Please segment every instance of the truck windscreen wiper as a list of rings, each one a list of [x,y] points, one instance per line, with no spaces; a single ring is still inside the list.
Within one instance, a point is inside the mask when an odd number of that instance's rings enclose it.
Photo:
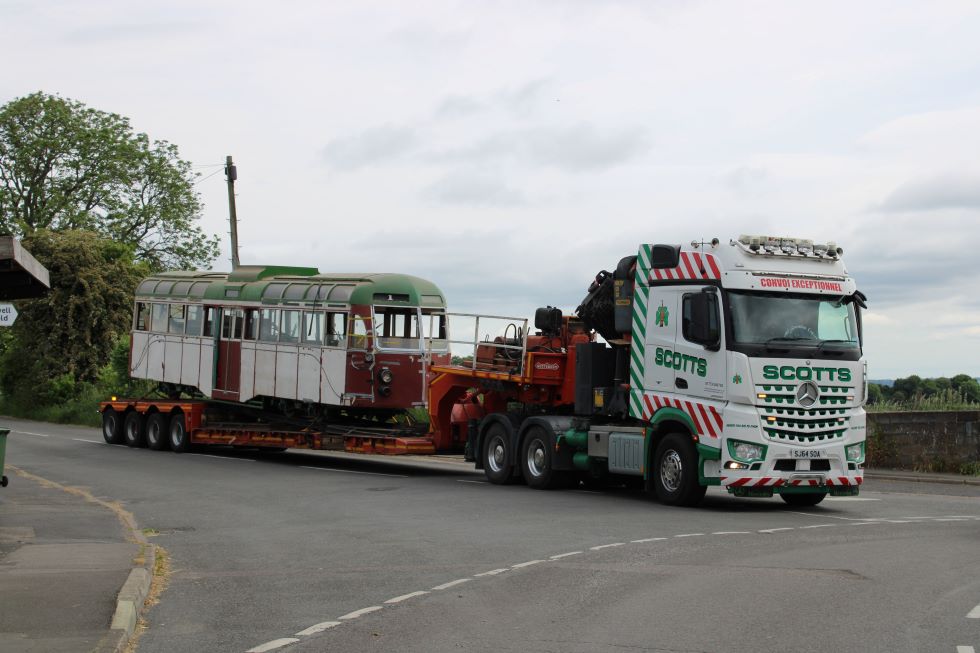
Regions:
[[[827,353],[842,354],[844,349],[852,349],[857,347],[857,343],[855,341],[847,340],[822,340],[817,347],[818,351],[823,351],[827,344],[834,345],[828,351]]]

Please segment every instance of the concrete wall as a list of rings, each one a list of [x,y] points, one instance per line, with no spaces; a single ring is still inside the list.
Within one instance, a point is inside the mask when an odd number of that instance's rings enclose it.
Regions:
[[[892,412],[868,414],[867,466],[871,468],[885,468],[932,472],[947,472],[958,473],[968,470],[975,474],[980,467],[980,411],[924,411],[920,412]]]

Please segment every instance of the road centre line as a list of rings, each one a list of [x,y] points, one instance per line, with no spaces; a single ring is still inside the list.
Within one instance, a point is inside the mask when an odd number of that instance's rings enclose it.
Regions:
[[[102,441],[92,440],[77,438],[72,438],[73,441],[83,442],[88,443],[100,445],[104,443]]]
[[[385,604],[395,604],[416,597],[428,594],[428,591],[417,591],[406,594],[384,601]]]
[[[557,560],[565,558],[583,553],[582,551],[574,551],[570,552],[561,554],[553,555],[548,558],[551,560]]]
[[[281,638],[266,643],[250,649],[245,653],[265,653],[299,641],[301,641],[297,638]]]
[[[535,559],[537,560],[533,560],[516,564],[511,566],[511,569],[516,569],[523,568],[538,564],[546,561],[540,560]]]
[[[474,577],[479,577],[494,576],[505,572],[510,570],[510,568],[499,568],[496,569],[480,573],[474,575]]]
[[[12,434],[13,433],[28,435],[42,437],[50,437],[50,434],[31,432],[16,430],[11,430]]]
[[[473,579],[468,577],[448,582],[431,588],[434,591],[441,591],[470,581]]]
[[[711,535],[725,535],[746,534],[750,534],[750,531],[720,531],[718,532],[712,532]]]
[[[666,540],[666,537],[653,537],[651,538],[647,538],[631,540],[631,543],[646,543],[655,541],[659,541]]]
[[[461,479],[457,479],[457,482],[465,483],[478,484],[488,484],[488,482],[487,481],[477,480]]]
[[[363,615],[383,609],[382,606],[371,606],[365,608],[359,609],[337,618],[342,621],[348,620],[355,619]]]
[[[194,453],[196,454],[189,454],[196,457],[206,457],[215,459],[237,461],[251,462],[255,462],[254,459],[215,455],[211,454],[204,454]]]
[[[980,619],[980,604],[979,604],[971,610],[966,616],[966,618],[973,619]]]
[[[337,621],[328,621],[317,624],[295,634],[295,636],[300,637],[312,635],[340,625],[343,622]]]
[[[626,543],[621,542],[606,544],[590,547],[589,550],[594,551],[598,551],[603,549],[617,547],[622,546]]]
[[[300,468],[321,471],[346,473],[355,474],[380,476],[402,478],[410,478],[406,475],[393,474],[352,470],[332,468],[308,466],[300,466]]]
[[[816,525],[811,525],[799,527],[801,529],[811,529],[828,527],[832,527],[835,525],[833,524],[818,524]]]
[[[975,653],[975,650],[973,646],[957,646],[957,653]]]
[[[777,532],[795,530],[791,527],[781,527],[783,528],[761,529],[756,532],[763,533],[773,533]]]
[[[673,536],[676,538],[684,538],[691,537],[702,536],[705,534],[703,533],[687,533],[685,534],[678,534]]]

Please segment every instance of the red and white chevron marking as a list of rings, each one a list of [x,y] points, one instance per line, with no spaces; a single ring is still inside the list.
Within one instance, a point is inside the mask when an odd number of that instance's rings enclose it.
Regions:
[[[721,485],[735,487],[769,487],[792,486],[797,487],[801,486],[820,487],[820,482],[814,479],[798,480],[790,480],[774,477],[721,477]],[[851,479],[842,476],[835,478],[827,478],[825,485],[830,486],[861,486],[864,478],[860,476]]]
[[[700,437],[718,438],[722,432],[723,426],[723,419],[721,413],[713,406],[654,394],[644,393],[641,401],[643,412],[642,418],[647,421],[651,419],[656,411],[662,408],[671,407],[679,409],[686,413],[692,420]]]
[[[651,277],[648,281],[661,280],[701,280],[708,279],[721,280],[721,272],[714,255],[695,252],[680,252],[680,263],[676,268],[656,269],[651,270]]]

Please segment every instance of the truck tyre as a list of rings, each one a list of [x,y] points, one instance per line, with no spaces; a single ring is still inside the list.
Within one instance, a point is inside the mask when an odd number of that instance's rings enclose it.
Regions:
[[[781,497],[788,505],[796,507],[811,507],[817,505],[827,496],[826,493],[807,493],[805,494],[780,494]]]
[[[693,506],[700,502],[707,488],[699,484],[697,471],[698,457],[690,436],[678,433],[670,433],[661,439],[656,448],[653,468],[655,493],[658,500],[668,505]]]
[[[146,447],[145,436],[145,422],[144,415],[134,410],[130,410],[126,415],[124,422],[124,440],[126,445],[135,448]]]
[[[167,449],[168,441],[168,421],[166,415],[159,413],[154,413],[148,417],[146,424],[146,439],[147,445],[150,449],[159,451]]]
[[[553,470],[553,446],[550,438],[544,429],[536,427],[528,430],[523,439],[519,461],[522,474],[528,486],[537,489],[550,489],[567,486],[567,475],[562,472]]]
[[[103,412],[102,419],[102,427],[104,440],[108,444],[121,444],[123,441],[123,418],[112,408],[108,408]]]
[[[171,418],[169,428],[169,443],[172,450],[177,453],[183,453],[190,450],[190,436],[187,432],[186,427],[185,417],[183,413],[175,413]]]
[[[510,438],[506,429],[500,423],[494,423],[487,429],[483,446],[483,455],[484,471],[487,478],[491,483],[502,485],[513,483],[512,465],[513,453]]]

